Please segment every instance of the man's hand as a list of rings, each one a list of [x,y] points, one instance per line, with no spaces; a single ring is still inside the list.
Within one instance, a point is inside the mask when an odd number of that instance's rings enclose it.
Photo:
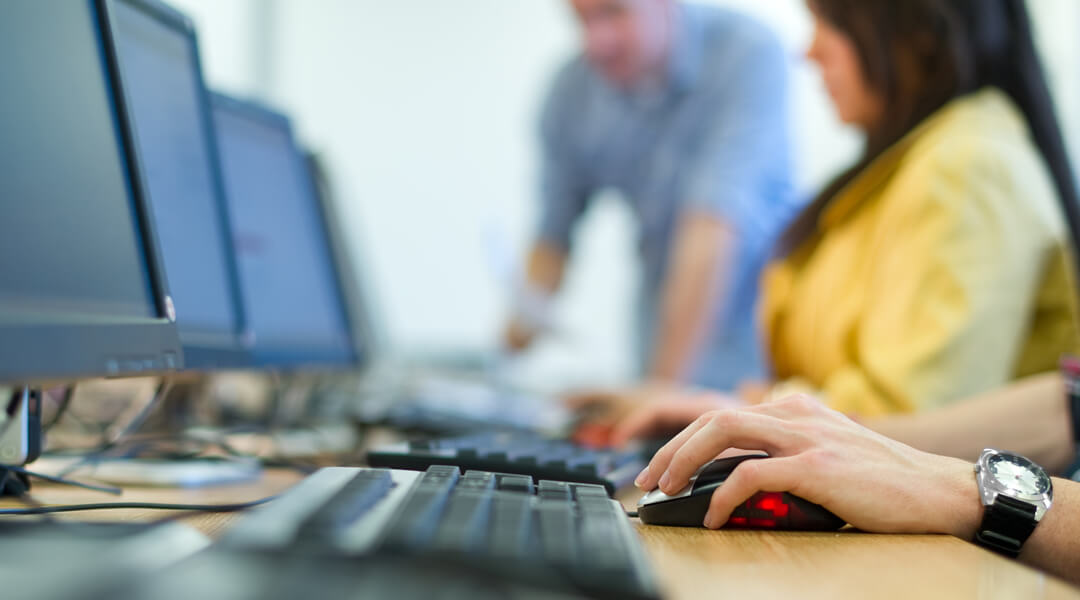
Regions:
[[[538,331],[527,325],[520,318],[511,318],[504,331],[503,336],[503,344],[506,349],[515,353],[526,350],[534,341]]]
[[[550,301],[550,296],[557,292],[563,279],[567,256],[563,250],[549,243],[541,241],[535,244],[528,257],[525,281],[517,285],[522,289],[515,290],[515,312],[503,331],[503,345],[510,351],[519,352],[528,348],[542,331],[544,321],[547,317],[536,314],[545,311],[538,306],[541,302]]]
[[[799,396],[747,408],[712,410],[697,419],[657,453],[635,483],[645,491],[658,487],[669,495],[677,493],[689,483],[690,475],[725,451],[732,448],[765,451],[771,458],[739,464],[728,480],[714,493],[704,525],[714,529],[724,524],[734,509],[759,491],[788,492],[826,507],[855,527],[873,532],[944,533],[971,540],[982,513],[971,464],[957,459],[928,454],[882,436],[829,409],[812,397]]]

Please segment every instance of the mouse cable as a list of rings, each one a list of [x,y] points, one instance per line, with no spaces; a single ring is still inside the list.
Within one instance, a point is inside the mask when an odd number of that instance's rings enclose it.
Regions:
[[[218,513],[237,512],[264,504],[276,498],[276,496],[271,496],[248,502],[227,504],[184,504],[162,503],[132,502],[120,502],[41,506],[12,509],[0,509],[0,515],[37,515],[84,511],[116,509],[136,509],[159,510],[191,511],[197,513]]]

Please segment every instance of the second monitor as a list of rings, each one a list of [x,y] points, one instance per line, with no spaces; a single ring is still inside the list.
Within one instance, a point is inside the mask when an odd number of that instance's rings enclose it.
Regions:
[[[259,105],[216,94],[212,98],[213,114],[219,141],[227,201],[230,212],[245,311],[254,338],[253,355],[256,367],[294,370],[313,367],[354,367],[359,360],[350,333],[349,318],[329,247],[326,225],[288,119]]]
[[[156,0],[104,0],[101,4],[107,39],[118,70],[123,103],[132,131],[140,174],[158,231],[166,271],[175,304],[178,325],[187,369],[210,370],[246,366],[250,336],[246,331],[220,172],[217,146],[207,92],[203,81],[195,32],[188,18]]]

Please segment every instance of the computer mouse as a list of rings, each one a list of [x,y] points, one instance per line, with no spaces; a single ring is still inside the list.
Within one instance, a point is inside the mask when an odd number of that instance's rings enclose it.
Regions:
[[[737,456],[715,460],[705,466],[692,477],[689,485],[677,494],[669,496],[658,489],[647,493],[638,503],[639,518],[644,524],[693,527],[702,527],[714,490],[721,486],[735,468],[744,461],[767,458],[761,454]],[[828,510],[819,505],[785,492],[759,492],[734,510],[724,528],[823,531],[835,530],[845,525],[844,521]]]

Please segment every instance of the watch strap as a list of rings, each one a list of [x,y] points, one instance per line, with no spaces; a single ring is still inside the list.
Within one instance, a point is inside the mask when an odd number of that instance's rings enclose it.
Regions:
[[[975,541],[982,546],[1011,558],[1016,558],[1025,542],[1035,529],[1037,523],[1035,519],[1036,507],[1031,504],[999,494],[992,505],[986,506],[982,522],[975,536]]]
[[[1080,482],[1080,358],[1072,356],[1064,356],[1060,362],[1060,371],[1064,379],[1068,413],[1071,426],[1072,438],[1076,452],[1076,457],[1074,461],[1065,472],[1066,477]]]

